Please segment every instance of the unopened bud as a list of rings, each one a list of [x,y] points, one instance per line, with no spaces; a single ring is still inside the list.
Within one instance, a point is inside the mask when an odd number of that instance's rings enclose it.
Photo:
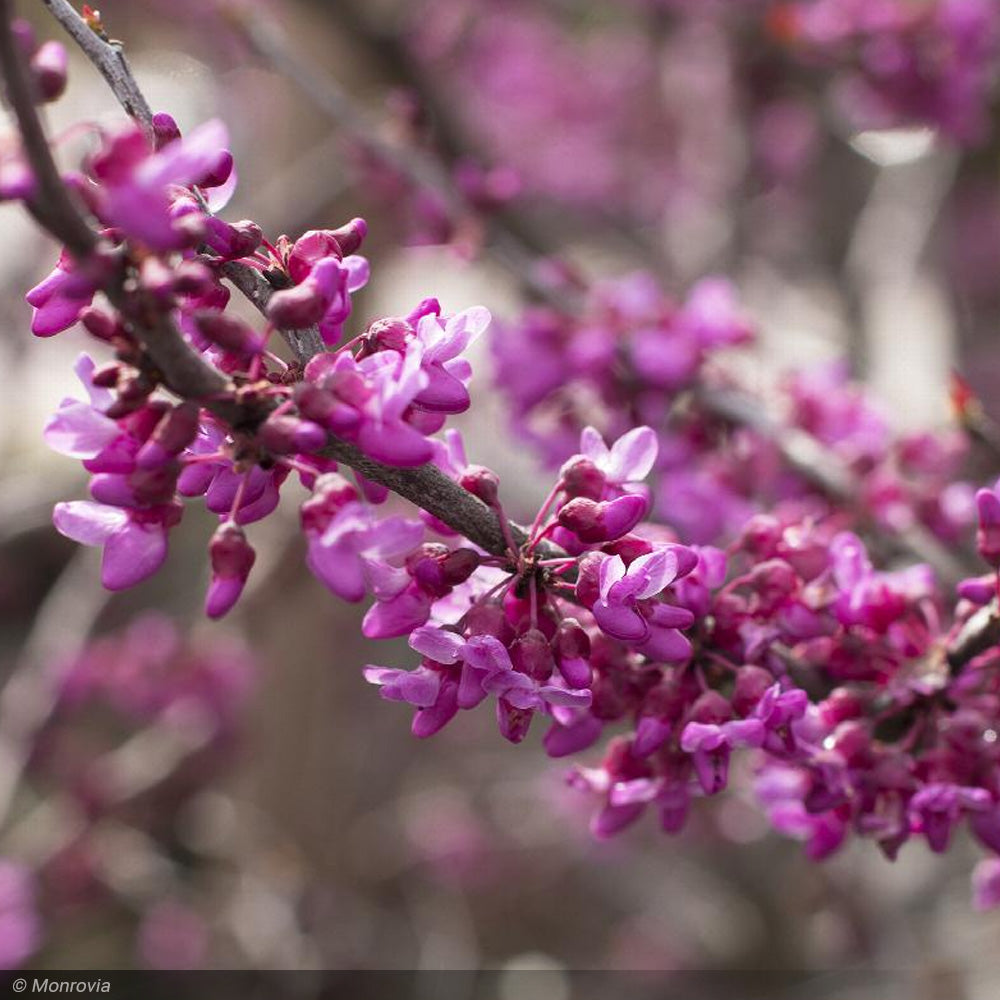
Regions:
[[[171,142],[181,138],[181,132],[174,118],[166,112],[156,112],[152,118],[155,148],[159,150]]]
[[[582,456],[576,456],[565,463],[560,471],[560,476],[563,482],[566,493],[571,497],[581,497],[597,501],[603,496],[606,480],[604,475],[593,462]]]
[[[482,466],[472,465],[467,468],[460,479],[460,485],[468,491],[490,506],[494,506],[498,503],[499,489],[499,478],[496,473]]]
[[[223,617],[234,605],[240,596],[256,558],[255,552],[248,542],[243,529],[228,521],[217,529],[209,544],[209,552],[212,569],[212,577],[206,597],[205,613],[212,619]]]
[[[250,327],[242,321],[231,315],[211,310],[201,310],[193,314],[193,319],[198,332],[208,340],[228,351],[240,354],[259,354],[263,349],[263,342],[260,336]]]
[[[327,442],[327,432],[316,423],[293,416],[270,416],[258,430],[258,440],[263,447],[274,454],[309,453],[319,451]]]
[[[44,102],[50,102],[59,98],[65,92],[68,76],[68,58],[66,49],[61,43],[54,41],[47,41],[40,46],[30,61],[30,67],[40,99]]]

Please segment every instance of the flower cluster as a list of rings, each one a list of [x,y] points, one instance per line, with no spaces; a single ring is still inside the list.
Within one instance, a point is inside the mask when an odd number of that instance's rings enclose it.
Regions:
[[[571,453],[582,426],[599,418],[602,431],[611,435],[624,434],[635,420],[655,426],[661,444],[655,472],[654,503],[657,518],[672,526],[685,541],[703,544],[729,542],[754,513],[782,504],[812,504],[817,513],[833,508],[824,484],[789,462],[776,443],[774,428],[735,424],[727,412],[712,405],[712,394],[740,388],[720,363],[724,349],[751,342],[753,329],[740,311],[734,289],[722,279],[706,279],[695,286],[682,304],[669,299],[650,275],[638,274],[598,284],[589,292],[580,318],[552,308],[533,308],[492,340],[499,387],[510,398],[513,428],[554,465]],[[968,446],[961,432],[923,433],[894,438],[888,420],[847,376],[842,365],[789,375],[767,399],[757,398],[753,405],[761,412],[771,411],[779,433],[807,434],[850,478],[859,516],[873,518],[891,532],[901,532],[917,524],[950,543],[961,537],[973,519],[973,487],[956,479]],[[527,372],[518,360],[530,349],[536,362]]]
[[[115,361],[100,366],[84,355],[76,366],[88,399],[67,399],[47,425],[44,436],[52,449],[81,461],[90,475],[91,500],[59,504],[54,515],[57,528],[78,543],[104,546],[103,583],[112,591],[132,586],[154,573],[166,558],[169,532],[182,518],[182,498],[200,496],[221,522],[209,545],[212,575],[205,606],[210,617],[224,616],[238,599],[256,558],[243,527],[268,515],[278,506],[282,484],[292,472],[318,497],[305,529],[312,539],[336,464],[323,453],[332,434],[376,461],[402,467],[426,464],[435,454],[431,436],[450,415],[468,409],[470,368],[460,354],[489,325],[489,313],[481,307],[445,317],[436,299],[424,300],[409,317],[375,320],[363,333],[334,350],[320,352],[306,364],[285,361],[268,348],[272,331],[315,328],[327,345],[338,345],[351,310],[351,295],[368,281],[368,261],[354,253],[367,233],[363,220],[270,244],[251,220],[230,224],[213,215],[231,189],[235,174],[222,125],[210,122],[183,138],[170,116],[158,114],[153,144],[136,128],[108,136],[72,184],[103,229],[104,243],[83,265],[64,252],[55,270],[28,294],[36,336],[51,336],[79,322],[94,338],[115,349]],[[165,380],[132,331],[149,320],[174,324],[188,344],[225,379],[223,396],[247,414],[234,422],[206,402],[172,402],[159,391]],[[230,295],[223,268],[234,261],[263,275],[275,289],[266,304],[267,327],[262,333],[227,309]],[[126,298],[101,295],[111,275],[124,272]],[[338,552],[331,538],[345,531],[343,518],[334,526],[323,523],[324,546]],[[365,481],[368,499],[380,499],[378,489]]]
[[[489,702],[505,740],[523,742],[536,716],[545,721],[544,748],[553,759],[585,752],[609,736],[598,764],[573,770],[570,782],[598,798],[593,832],[609,837],[653,809],[667,833],[680,832],[693,803],[727,788],[734,751],[750,750],[760,798],[776,829],[804,840],[813,858],[830,854],[852,833],[875,840],[890,858],[912,837],[942,852],[963,820],[986,848],[1000,853],[1000,655],[994,637],[1000,564],[1000,486],[977,492],[957,479],[968,442],[960,432],[894,437],[886,420],[840,367],[790,375],[746,417],[723,398],[741,392],[721,356],[754,338],[728,281],[705,278],[676,302],[646,273],[592,285],[551,267],[537,276],[560,304],[535,307],[491,338],[499,383],[511,401],[515,428],[555,470],[553,485],[526,529],[507,518],[496,472],[471,462],[448,417],[470,408],[468,348],[492,323],[484,307],[448,314],[430,297],[405,316],[378,318],[351,335],[352,297],[369,279],[363,219],[270,241],[254,221],[220,218],[237,178],[224,126],[212,121],[186,134],[163,112],[147,128],[104,133],[81,169],[62,178],[94,245],[64,250],[51,274],[28,293],[34,334],[48,338],[80,324],[114,359],[103,364],[83,354],[75,366],[86,398],[65,400],[44,429],[49,447],[83,463],[92,499],[57,504],[53,521],[66,537],[103,548],[102,582],[110,591],[132,587],[160,569],[187,499],[199,497],[219,522],[208,544],[207,616],[221,618],[239,601],[256,559],[246,528],[274,513],[292,476],[308,494],[299,511],[309,570],[342,601],[372,600],[361,625],[367,638],[405,637],[420,661],[411,670],[369,665],[363,675],[385,698],[411,707],[413,734],[431,737],[460,713]],[[896,116],[931,121],[965,139],[974,132],[996,39],[992,16],[977,0],[833,5],[821,1],[779,7],[770,26],[787,40],[858,63],[856,72]],[[145,621],[142,634],[95,645],[72,668],[60,689],[59,711],[100,698],[148,722],[207,713],[213,734],[227,731],[241,687],[238,673],[185,656],[168,628]],[[552,52],[543,26],[514,19],[503,39],[476,107],[502,91],[519,148],[538,109],[509,99],[511,81],[543,94],[533,81]],[[635,37],[588,89],[575,52],[550,60],[570,68],[552,98],[595,126],[594,147],[608,141],[596,94],[644,89],[650,77],[630,73]],[[990,572],[963,580],[951,595],[928,567],[892,561],[908,533],[959,547],[978,513],[976,549]],[[564,201],[621,196],[622,179],[594,172],[592,158],[549,143],[547,150],[580,172],[542,170],[530,184],[558,175]],[[38,99],[59,96],[65,58],[20,34]],[[15,870],[0,873],[0,907],[33,942],[31,894]],[[0,196],[24,198],[42,219],[34,174],[18,153],[3,156]],[[469,205],[498,206],[512,191],[502,176],[472,168],[458,172]],[[68,764],[66,773],[97,816],[111,793]],[[996,866],[984,865],[975,878],[981,905],[1000,899]],[[256,325],[229,308],[233,283],[264,313]],[[390,485],[422,508],[412,517],[382,507]],[[57,749],[42,747],[34,765],[63,761]]]
[[[918,124],[932,126],[959,142],[980,142],[986,129],[991,90],[1000,64],[1000,12],[987,0],[827,0],[780,4],[770,13],[772,30],[783,40],[802,52],[803,57],[845,68],[835,87],[836,102],[854,127],[871,128]]]

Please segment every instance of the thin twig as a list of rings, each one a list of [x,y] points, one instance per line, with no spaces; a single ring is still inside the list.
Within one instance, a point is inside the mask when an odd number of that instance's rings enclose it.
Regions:
[[[93,585],[95,570],[95,552],[81,548],[76,552],[46,596],[18,659],[0,694],[0,824],[7,816],[32,748],[35,736],[49,718],[57,703],[62,670],[81,649],[110,596],[107,591]]]
[[[153,127],[152,121],[153,115],[144,95],[136,83],[121,45],[103,37],[92,29],[67,0],[41,0],[50,12],[79,46],[91,62],[101,73],[129,116],[138,122],[148,135],[152,135]]]

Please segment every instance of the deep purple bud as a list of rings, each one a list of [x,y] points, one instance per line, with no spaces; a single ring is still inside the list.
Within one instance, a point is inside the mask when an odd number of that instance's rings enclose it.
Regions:
[[[589,660],[591,650],[590,639],[586,632],[575,619],[565,618],[559,623],[554,640],[555,659],[561,674],[570,687],[579,689],[589,687],[592,680],[592,672]]]
[[[513,629],[502,607],[495,603],[484,603],[472,607],[466,614],[464,618],[465,630],[469,636],[478,635],[492,635],[505,645],[510,643],[514,635]]]
[[[691,707],[688,716],[688,721],[706,724],[719,724],[732,718],[733,713],[731,704],[718,692],[713,690],[709,690],[702,693]]]
[[[150,505],[166,503],[174,499],[177,480],[182,467],[178,461],[169,461],[154,468],[139,468],[128,477],[128,483],[140,504]]]
[[[234,260],[253,254],[263,241],[263,233],[259,225],[251,220],[243,220],[230,224],[214,217],[208,217],[204,222],[204,242],[224,259]]]
[[[453,587],[465,582],[480,565],[480,556],[475,550],[468,548],[458,548],[448,553],[441,563],[444,583]]]
[[[94,370],[91,375],[90,381],[93,386],[100,388],[114,388],[117,384],[124,370],[124,366],[119,362],[111,362]]]
[[[488,505],[495,506],[498,501],[499,477],[493,471],[479,465],[472,465],[467,468],[460,480],[460,485]]]
[[[197,434],[199,423],[199,408],[193,403],[184,403],[173,408],[161,418],[153,433],[136,455],[136,464],[138,468],[145,469],[157,468],[179,454],[193,442]]]
[[[206,597],[205,613],[211,618],[220,618],[230,610],[239,598],[256,558],[254,550],[249,544],[241,527],[227,522],[217,529],[208,545],[212,569],[212,577]]]
[[[181,132],[175,120],[168,112],[156,112],[152,118],[152,123],[154,135],[154,144],[156,149],[160,150],[169,143],[181,138]]]
[[[80,322],[90,334],[96,338],[105,341],[110,341],[126,332],[115,314],[104,308],[97,306],[88,306],[79,313]]]
[[[263,349],[263,340],[252,328],[242,321],[231,315],[211,310],[198,310],[192,317],[198,332],[208,340],[228,351],[240,354],[259,354]]]
[[[579,560],[576,588],[576,596],[584,607],[591,608],[600,598],[600,584],[599,580],[600,568],[605,558],[603,554],[596,552],[589,552]]]
[[[560,471],[560,476],[567,494],[571,497],[581,497],[595,501],[599,501],[603,495],[606,483],[605,476],[592,461],[582,456],[576,456],[565,463]]]
[[[193,260],[183,260],[173,268],[173,288],[176,293],[180,294],[200,297],[206,295],[214,289],[216,284],[212,270],[203,264]]]
[[[763,695],[775,682],[773,675],[766,669],[753,665],[749,665],[739,668],[732,696],[732,706],[738,715],[744,716],[750,713],[760,700]]]
[[[549,681],[554,667],[554,660],[549,643],[543,633],[537,629],[530,629],[515,640],[510,649],[511,661],[515,669],[540,682]]]
[[[626,535],[603,546],[601,550],[610,555],[620,555],[627,566],[638,557],[651,553],[654,547],[652,543],[647,540],[634,535]],[[683,575],[679,570],[678,576]]]
[[[580,497],[572,500],[560,509],[558,517],[560,524],[572,531],[585,543],[591,544],[614,540],[632,530],[646,512],[646,500],[634,494],[628,494],[609,501],[600,503]]]
[[[39,96],[44,103],[56,100],[65,92],[68,76],[68,58],[66,49],[61,43],[54,41],[47,41],[40,46],[30,61],[30,67]]]
[[[342,227],[332,231],[331,235],[338,245],[342,256],[346,256],[356,253],[367,235],[368,231],[368,226],[364,218],[356,217]]]
[[[497,715],[498,725],[502,736],[513,743],[521,743],[526,736],[534,713],[532,709],[518,709],[511,705],[507,699],[500,697],[497,703]]]
[[[297,329],[314,325],[322,319],[328,306],[328,299],[317,287],[307,281],[292,288],[279,291],[272,296],[266,308],[266,314],[269,320],[280,328]]]
[[[280,415],[269,417],[258,430],[258,440],[267,450],[275,454],[310,453],[318,451],[327,443],[327,432],[316,423],[293,416]]]
[[[211,188],[220,186],[228,180],[232,173],[234,165],[233,155],[227,150],[220,150],[215,161],[207,171],[194,182],[201,188]]]
[[[981,489],[976,494],[976,502],[979,519],[979,526],[976,538],[977,549],[981,557],[994,568],[1000,568],[1000,498],[994,490]]]

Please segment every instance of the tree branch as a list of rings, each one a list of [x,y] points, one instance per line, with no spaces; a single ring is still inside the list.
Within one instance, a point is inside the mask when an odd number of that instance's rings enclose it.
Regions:
[[[222,274],[263,314],[275,289],[264,275],[255,269],[235,261],[223,263],[220,269]],[[298,329],[279,329],[279,333],[289,347],[297,361],[304,365],[313,357],[325,351],[326,347],[317,326]]]
[[[153,131],[152,113],[144,95],[136,83],[121,45],[101,36],[88,25],[68,0],[42,0],[44,5],[84,52],[87,57],[101,73],[128,115],[139,123],[147,134],[151,136]]]
[[[62,242],[78,258],[85,258],[97,246],[97,238],[73,203],[56,166],[35,108],[34,89],[18,44],[11,27],[12,10],[9,0],[0,0],[0,60],[6,85],[7,97],[16,117],[25,153],[34,178],[36,191],[26,204],[39,222]]]

